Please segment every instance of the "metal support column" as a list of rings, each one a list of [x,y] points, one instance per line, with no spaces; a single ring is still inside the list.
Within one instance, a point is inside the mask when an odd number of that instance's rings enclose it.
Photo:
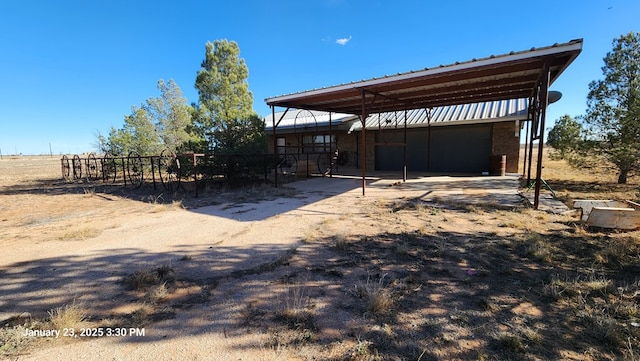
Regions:
[[[407,110],[405,110],[404,115],[404,138],[403,143],[404,141],[403,150],[403,182],[406,182],[407,178]]]
[[[528,150],[529,136],[529,132],[532,119],[531,118],[531,113],[529,110],[529,119],[527,119],[526,124],[526,130],[524,140],[525,140],[524,153],[523,166],[523,170],[522,177],[524,178],[526,174],[527,166],[527,157],[530,156],[527,151]],[[531,105],[533,101],[532,101],[531,97],[529,100],[529,104]]]
[[[332,178],[333,174],[333,169],[334,155],[336,156],[336,162],[337,160],[337,154],[334,154],[333,146],[333,141],[332,120],[332,114],[333,113],[329,112],[329,178]],[[324,139],[325,143],[324,146],[324,150],[326,153],[326,139]],[[337,137],[336,140],[336,151],[338,151],[337,146]]]
[[[542,164],[544,141],[544,134],[546,115],[546,111],[548,104],[548,91],[550,80],[550,72],[549,65],[545,64],[540,92],[540,124],[538,128],[540,133],[538,141],[537,170],[536,175],[534,209],[538,210],[539,204],[540,189],[542,182]]]
[[[361,157],[362,165],[362,194],[364,197],[366,186],[366,147],[366,120],[367,116],[366,111],[366,93],[364,89],[362,91],[362,112],[361,116],[362,128],[362,153]]]
[[[430,170],[430,164],[431,144],[431,108],[425,108],[425,110],[427,117],[427,160],[426,158],[427,166],[427,172],[431,171]]]
[[[529,156],[527,170],[527,184],[529,184],[531,180],[531,173],[533,153],[533,142],[536,138],[535,137],[537,131],[534,125],[538,123],[539,119],[538,106],[539,108],[539,89],[536,89],[536,93],[534,97],[532,97],[533,101],[531,104],[530,112],[531,116],[531,132],[529,142]]]
[[[272,131],[273,137],[274,169],[274,179],[275,179],[274,183],[276,188],[278,187],[278,164],[277,143],[276,129],[275,112],[275,107],[271,105],[272,115]]]
[[[272,132],[273,136],[274,156],[274,167],[275,187],[278,188],[278,161],[277,146],[277,142],[276,129],[289,110],[291,108],[287,108],[276,123],[275,116],[275,106],[271,105],[272,113],[272,127],[273,125]],[[286,150],[286,143],[285,148]]]

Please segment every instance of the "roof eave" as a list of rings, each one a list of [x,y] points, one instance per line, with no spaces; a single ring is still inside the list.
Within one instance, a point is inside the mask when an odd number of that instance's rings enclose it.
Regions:
[[[534,50],[476,60],[428,69],[368,80],[361,81],[286,95],[278,96],[264,99],[268,106],[287,106],[287,102],[298,100],[308,97],[312,97],[331,94],[356,89],[365,89],[379,85],[395,82],[409,81],[413,79],[430,76],[434,76],[445,73],[461,72],[467,70],[476,68],[489,67],[522,61],[524,60],[562,54],[563,53],[574,53],[570,60],[560,70],[551,81],[553,82],[579,54],[582,48],[582,39],[573,40],[568,43]],[[327,108],[320,107],[319,110]]]

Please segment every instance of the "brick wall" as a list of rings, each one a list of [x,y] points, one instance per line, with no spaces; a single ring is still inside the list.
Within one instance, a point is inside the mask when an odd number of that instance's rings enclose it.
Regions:
[[[507,159],[506,170],[509,173],[517,173],[519,165],[519,156],[520,146],[519,129],[516,136],[516,128],[515,121],[505,122],[494,123],[492,129],[492,145],[491,154],[497,156],[505,154]],[[354,132],[349,134],[345,131],[333,131],[337,138],[339,151],[348,153],[346,167],[353,168],[361,166],[361,146],[362,136],[361,132]],[[367,131],[367,170],[375,170],[375,132]],[[287,145],[294,146],[298,144],[295,134],[288,134],[279,136],[285,136]],[[270,138],[268,151],[273,153],[273,140],[270,133]],[[294,148],[290,148],[286,151],[295,153],[298,151]]]
[[[347,155],[342,156],[346,157],[347,163],[341,166],[352,168],[355,168],[359,163],[359,159],[357,159],[359,154],[359,148],[358,150],[359,141],[357,137],[361,136],[359,132],[355,132],[348,135],[346,131],[342,132],[337,132],[337,142],[339,151]]]
[[[506,168],[506,172],[511,173],[517,173],[519,164],[520,142],[520,129],[516,130],[516,124],[515,120],[510,122],[501,122],[493,124],[492,135],[492,147],[491,154],[495,156],[506,155],[507,161]]]
[[[337,138],[337,144],[339,151],[347,153],[346,157],[347,161],[346,167],[351,167],[355,168],[360,162],[358,158],[359,151],[358,146],[360,140],[356,138],[361,136],[360,132],[356,132],[349,134],[345,131],[334,131],[333,133]],[[287,147],[287,152],[298,155],[298,149],[296,148],[299,144],[298,138],[302,134],[278,134],[277,138],[284,137]],[[269,133],[268,149],[267,150],[268,153],[273,153],[274,149],[274,143],[272,133]],[[319,134],[330,134],[327,132],[320,132]],[[316,133],[307,133],[311,135]]]

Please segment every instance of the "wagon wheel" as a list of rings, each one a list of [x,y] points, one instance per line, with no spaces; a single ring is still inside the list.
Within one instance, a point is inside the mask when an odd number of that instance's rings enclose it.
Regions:
[[[101,161],[102,163],[102,176],[104,181],[110,180],[115,183],[116,178],[117,174],[117,169],[116,162],[113,156],[107,153]]]
[[[63,155],[61,162],[62,176],[64,179],[68,181],[70,179],[70,175],[71,169],[69,158],[65,155]]]
[[[391,114],[391,113],[382,114],[378,113],[377,122],[376,142],[383,143],[390,143],[397,142],[394,137],[394,131],[398,130],[401,124],[396,113]]]
[[[87,158],[86,163],[87,177],[90,179],[94,180],[98,178],[98,163],[94,153],[90,153],[88,157]]]
[[[130,152],[127,158],[127,171],[129,179],[132,185],[136,188],[140,188],[143,182],[143,164],[141,156],[135,152]]]
[[[321,153],[318,157],[317,163],[318,167],[318,170],[321,175],[327,175],[331,173],[332,167],[332,160],[333,154],[329,153]]]
[[[72,160],[73,168],[73,178],[76,179],[81,179],[82,177],[82,163],[80,158],[78,155],[74,155]]]
[[[297,168],[298,164],[297,159],[294,155],[290,154],[286,154],[281,160],[278,165],[279,172],[283,175],[293,175],[297,172]]]
[[[158,168],[161,181],[163,185],[167,190],[171,192],[175,190],[179,187],[181,178],[181,169],[179,160],[175,154],[168,149],[164,149],[161,153],[160,157],[158,159]]]

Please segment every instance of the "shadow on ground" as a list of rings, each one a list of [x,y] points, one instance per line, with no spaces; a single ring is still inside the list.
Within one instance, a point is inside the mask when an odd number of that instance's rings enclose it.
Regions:
[[[365,237],[328,237],[315,239],[290,250],[258,245],[250,252],[240,247],[212,247],[190,253],[189,257],[180,257],[180,252],[159,254],[124,248],[115,253],[75,257],[46,258],[5,266],[0,269],[0,309],[4,314],[28,312],[34,317],[45,317],[47,311],[76,301],[85,305],[96,325],[106,319],[119,319],[122,326],[146,327],[146,337],[123,337],[116,342],[147,344],[169,339],[211,334],[227,337],[250,333],[265,340],[259,347],[254,344],[234,345],[238,350],[255,348],[274,349],[283,347],[300,351],[311,348],[321,359],[340,360],[359,359],[355,355],[395,359],[418,359],[422,360],[499,358],[517,360],[562,359],[572,355],[624,355],[627,338],[633,352],[638,352],[639,329],[620,326],[629,322],[613,312],[608,319],[588,314],[588,305],[596,307],[618,288],[636,284],[639,269],[640,246],[632,240],[623,258],[599,263],[601,267],[591,267],[600,258],[613,257],[609,241],[565,231],[555,231],[543,236],[516,232],[504,237],[492,232],[453,232],[409,230],[401,233],[381,233]],[[125,281],[141,269],[156,272],[163,267],[170,276],[136,290]],[[571,280],[609,280],[600,288],[570,290]],[[218,268],[217,259],[250,260],[251,266]],[[156,300],[149,299],[149,291],[163,282],[169,285],[169,294]],[[142,318],[134,316],[143,303],[152,308]],[[554,289],[554,280],[568,280]],[[571,300],[580,300],[582,306],[574,307]],[[333,344],[332,356],[326,349]],[[451,215],[467,210],[457,209]]]

